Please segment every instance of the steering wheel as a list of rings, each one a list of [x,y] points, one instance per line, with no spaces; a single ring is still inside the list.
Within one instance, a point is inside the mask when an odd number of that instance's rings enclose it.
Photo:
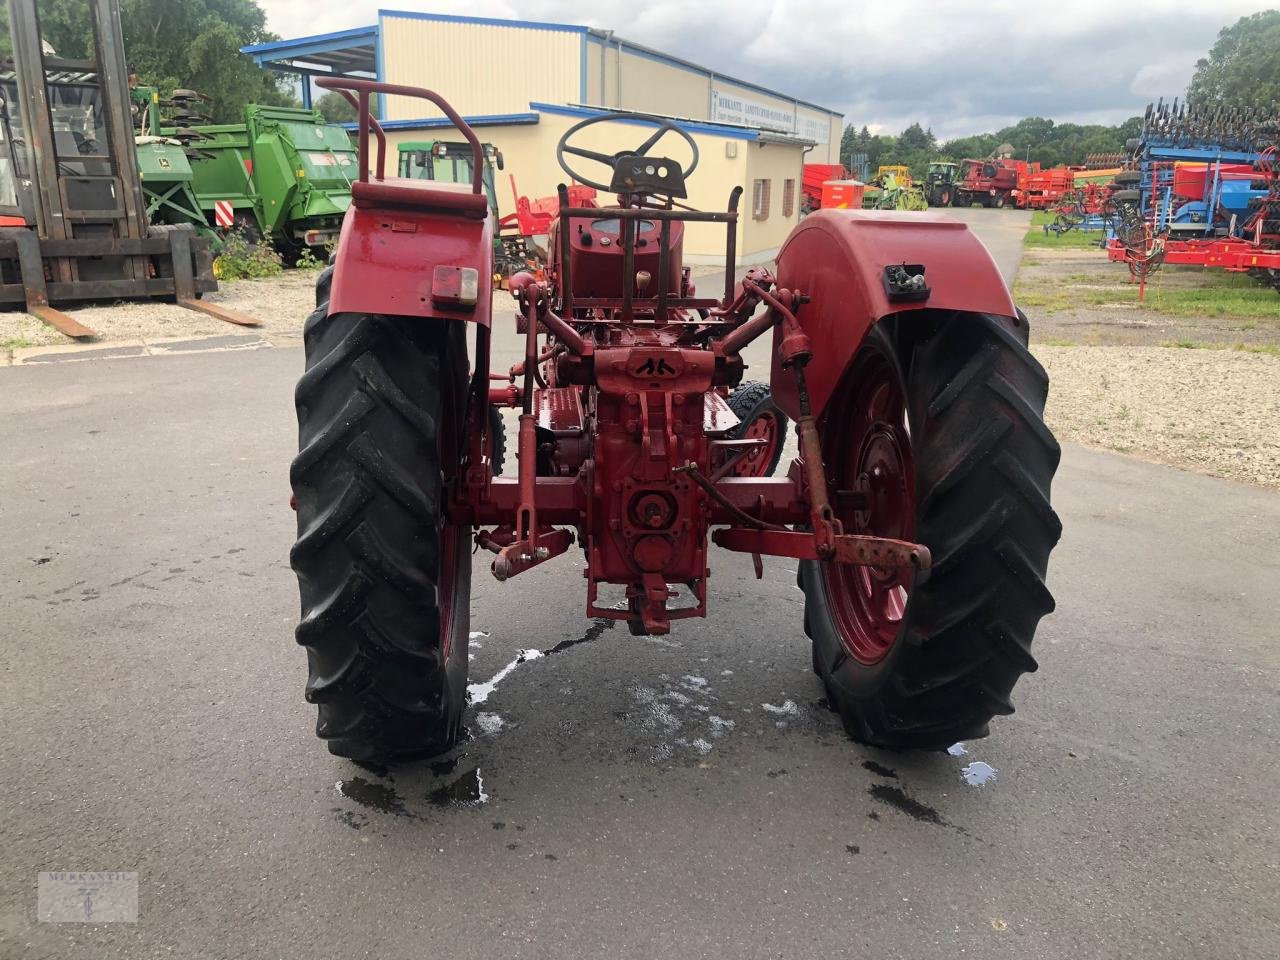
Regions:
[[[687,132],[669,120],[652,115],[614,112],[582,120],[566,131],[557,143],[556,158],[561,168],[571,177],[584,185],[608,192],[649,192],[642,190],[620,190],[619,181],[625,171],[619,171],[619,162],[626,158],[643,158],[669,132],[675,133],[686,142],[692,154],[692,161],[688,168],[682,168],[672,161],[663,158],[661,167],[656,170],[646,171],[649,175],[643,179],[661,187],[663,181],[668,181],[670,186],[679,186],[679,196],[684,196],[683,183],[696,169],[699,159],[699,151],[696,143]],[[615,121],[638,122],[658,129],[634,150],[624,150],[612,155],[570,145],[569,140],[581,130],[596,124]],[[611,183],[602,183],[584,176],[572,167],[566,159],[565,154],[583,158],[608,167],[614,175]],[[665,170],[666,165],[672,167],[670,171]]]

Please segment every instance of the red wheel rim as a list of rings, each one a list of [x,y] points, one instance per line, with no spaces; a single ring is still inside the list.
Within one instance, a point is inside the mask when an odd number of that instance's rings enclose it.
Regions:
[[[833,505],[845,533],[913,540],[915,522],[915,479],[904,391],[895,364],[878,344],[865,345],[834,403],[822,437],[825,458],[829,466]],[[894,569],[822,563],[821,570],[832,617],[848,654],[859,662],[870,666],[885,658],[897,640],[913,574],[906,568]]]
[[[742,439],[762,439],[767,442],[749,448],[738,457],[730,471],[730,475],[745,477],[762,477],[768,472],[780,443],[780,426],[774,410],[764,410],[748,423],[742,434]]]

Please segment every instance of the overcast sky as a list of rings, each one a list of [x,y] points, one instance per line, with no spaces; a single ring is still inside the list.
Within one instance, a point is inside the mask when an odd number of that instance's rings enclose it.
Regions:
[[[943,138],[993,130],[1034,114],[1061,121],[1115,123],[1136,114],[1151,100],[1183,95],[1197,59],[1207,53],[1219,30],[1243,15],[1279,5],[1232,0],[1064,0],[1058,3],[994,0],[947,3],[900,0],[599,0],[589,3],[554,0],[261,0],[272,31],[289,38],[373,24],[379,7],[584,24],[616,31],[620,36],[844,113],[848,121],[893,134],[917,120]],[[539,50],[529,50],[530,69],[535,70]],[[446,79],[436,89],[448,97]]]

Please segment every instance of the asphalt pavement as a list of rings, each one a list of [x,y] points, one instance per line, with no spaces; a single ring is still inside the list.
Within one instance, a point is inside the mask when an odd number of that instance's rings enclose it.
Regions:
[[[749,557],[713,552],[710,620],[679,622],[669,637],[642,638],[585,617],[581,561],[573,555],[499,585],[476,558],[470,740],[445,761],[372,771],[330,756],[313,736],[314,710],[302,700],[306,658],[291,636],[299,610],[287,554],[295,533],[286,473],[296,443],[291,394],[302,352],[278,348],[0,368],[0,596],[6,613],[0,699],[0,957],[9,958],[755,958],[1273,958],[1280,943],[1277,602],[1280,598],[1280,500],[1275,493],[1068,445],[1053,493],[1066,530],[1049,571],[1059,610],[1043,621],[1034,648],[1042,668],[1015,689],[1016,713],[951,753],[889,754],[847,741],[810,669],[793,562],[766,559],[763,581],[753,580]],[[130,871],[139,874],[137,923],[37,922],[38,871]],[[1017,260],[1009,211],[969,213],[1007,271]]]

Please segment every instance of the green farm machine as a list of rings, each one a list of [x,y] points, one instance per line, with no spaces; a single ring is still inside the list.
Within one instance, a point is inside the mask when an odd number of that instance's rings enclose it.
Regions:
[[[190,160],[192,149],[188,144],[199,137],[185,127],[172,127],[162,134],[161,106],[186,108],[207,99],[190,91],[175,90],[171,99],[162,101],[155,88],[134,86],[130,91],[138,166],[148,221],[153,224],[191,224],[199,234],[213,237],[213,231],[208,227],[194,187],[194,174]],[[188,114],[172,119],[176,121],[188,118]]]
[[[326,122],[319,111],[251,104],[245,107],[244,123],[205,125],[187,128],[198,137],[191,159],[195,192],[206,221],[219,231],[240,228],[250,240],[269,239],[288,259],[308,248],[321,248],[336,238],[350,200],[350,185],[355,168],[355,153],[345,128]]]
[[[345,129],[325,121],[317,111],[257,105],[246,105],[243,123],[209,124],[209,118],[197,112],[210,98],[191,90],[176,90],[165,100],[152,88],[134,87],[132,96],[140,172],[152,223],[192,223],[199,232],[220,237],[237,228],[252,243],[266,239],[291,259],[307,248],[321,248],[336,236],[350,199],[349,189],[355,154]]]
[[[925,197],[930,207],[947,207],[952,205],[959,177],[959,165],[952,162],[939,161],[928,164],[924,187]]]

